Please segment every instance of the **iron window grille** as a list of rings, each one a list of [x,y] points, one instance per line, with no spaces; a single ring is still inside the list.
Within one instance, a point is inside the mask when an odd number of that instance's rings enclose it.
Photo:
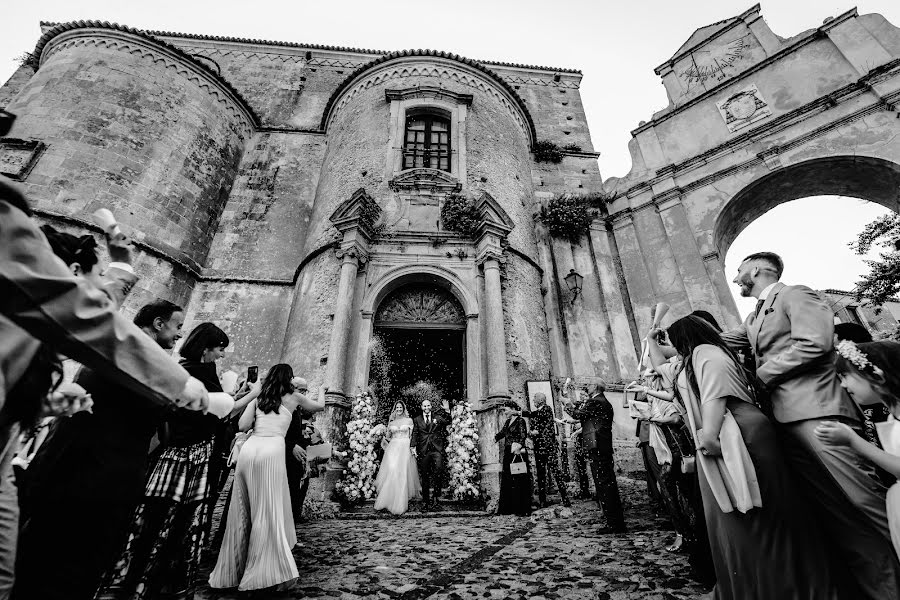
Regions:
[[[450,122],[448,118],[432,113],[420,113],[407,115],[403,151],[403,169],[420,168],[430,168],[450,172],[450,156],[451,152],[450,137]]]

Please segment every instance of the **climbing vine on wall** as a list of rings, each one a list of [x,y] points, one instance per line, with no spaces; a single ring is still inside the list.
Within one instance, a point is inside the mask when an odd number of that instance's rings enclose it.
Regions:
[[[382,210],[375,200],[366,195],[362,199],[359,208],[359,223],[370,231],[377,235],[380,231],[380,228],[376,228],[376,224],[381,216]]]
[[[444,201],[441,207],[441,221],[443,229],[459,233],[469,237],[474,237],[480,222],[479,216],[473,200],[461,194],[451,194]]]
[[[589,231],[590,224],[593,220],[593,212],[589,201],[586,196],[567,194],[563,194],[554,197],[546,205],[541,208],[540,219],[548,228],[551,236],[567,239],[574,243],[579,243],[580,239]]]
[[[548,162],[556,164],[560,163],[563,158],[563,151],[558,145],[548,140],[539,140],[533,145],[532,150],[536,162]]]

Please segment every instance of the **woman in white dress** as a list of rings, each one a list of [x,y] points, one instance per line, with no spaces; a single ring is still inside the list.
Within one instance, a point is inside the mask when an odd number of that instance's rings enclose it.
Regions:
[[[385,451],[375,482],[378,493],[374,506],[375,510],[385,509],[396,515],[406,512],[409,500],[420,496],[421,486],[417,467],[410,444],[413,427],[413,421],[408,415],[405,405],[401,402],[397,402],[388,425],[382,445]]]
[[[237,588],[242,591],[268,588],[292,581],[299,576],[292,550],[297,541],[292,513],[285,461],[285,435],[291,422],[293,412],[298,406],[311,413],[321,409],[317,403],[294,391],[292,368],[287,364],[278,364],[271,369],[263,382],[259,397],[247,406],[239,420],[239,430],[253,432],[240,449],[237,461],[232,495],[224,538],[217,562],[209,581],[211,588]]]

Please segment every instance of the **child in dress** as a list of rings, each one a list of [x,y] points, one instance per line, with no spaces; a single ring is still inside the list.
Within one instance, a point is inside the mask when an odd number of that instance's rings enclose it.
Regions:
[[[842,341],[837,346],[837,370],[843,387],[857,404],[864,406],[880,401],[886,406],[890,414],[886,422],[875,424],[884,451],[868,442],[847,425],[837,422],[826,422],[818,426],[815,431],[816,436],[825,443],[848,446],[858,454],[874,463],[900,480],[900,382],[900,375],[894,367],[900,364],[900,343],[891,341],[868,342],[857,345],[851,341]],[[900,484],[896,483],[888,490],[886,501],[889,526],[895,550],[900,554]]]

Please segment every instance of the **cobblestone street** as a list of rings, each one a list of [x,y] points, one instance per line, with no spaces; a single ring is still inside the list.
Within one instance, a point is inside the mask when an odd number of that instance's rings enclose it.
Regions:
[[[424,599],[513,598],[619,599],[642,600],[699,598],[705,590],[691,580],[685,556],[666,552],[665,546],[673,537],[665,521],[652,515],[641,483],[620,478],[630,532],[623,535],[599,535],[594,532],[603,524],[602,514],[594,502],[574,502],[572,517],[557,517],[558,506],[535,514],[532,518],[451,516],[322,520],[297,527],[302,546],[294,550],[301,576],[291,591],[265,594],[271,598],[388,598],[410,600]],[[224,593],[204,587],[198,598],[224,600],[248,597],[233,590]]]

